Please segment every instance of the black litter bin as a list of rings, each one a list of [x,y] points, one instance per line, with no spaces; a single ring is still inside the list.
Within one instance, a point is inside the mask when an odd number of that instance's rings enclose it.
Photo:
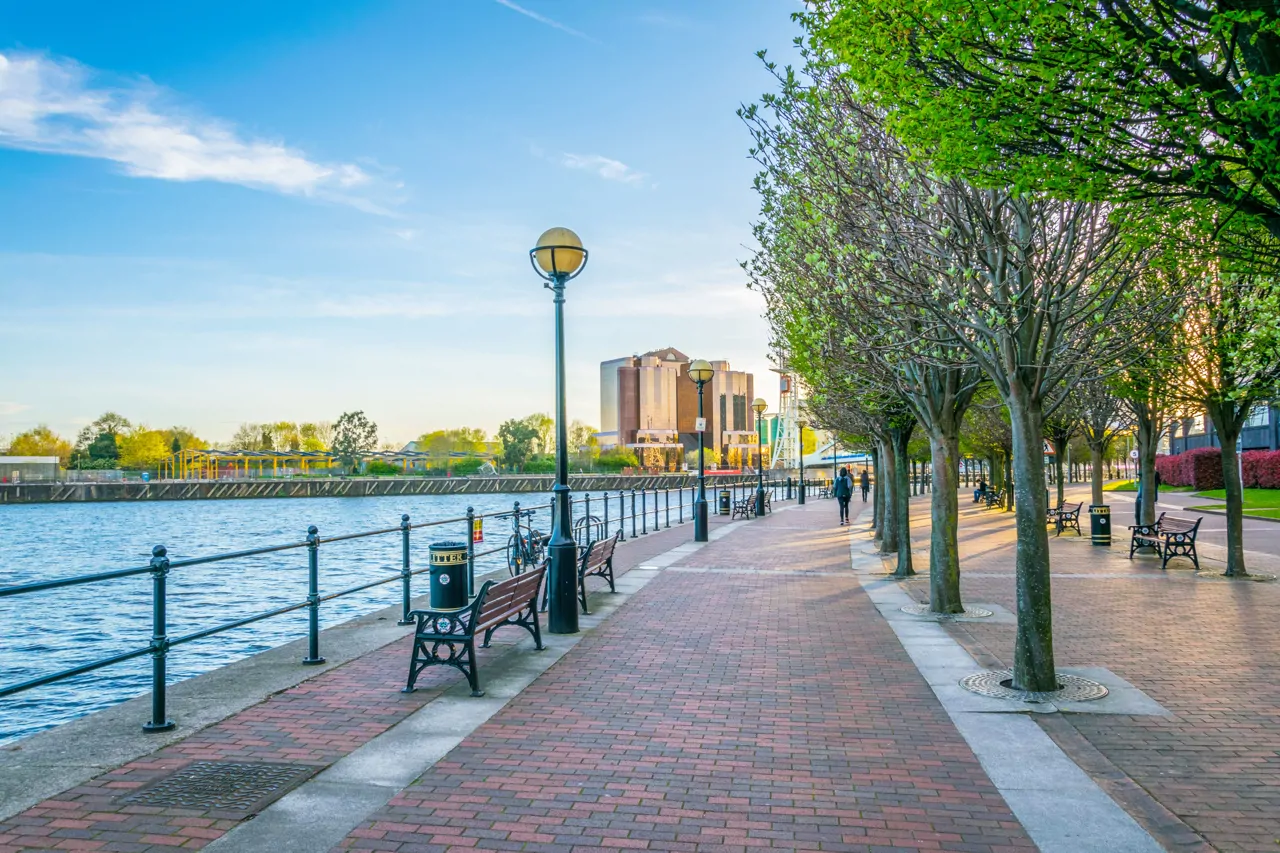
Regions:
[[[1092,545],[1097,546],[1110,546],[1112,542],[1110,507],[1106,505],[1090,505],[1089,511],[1090,515]]]
[[[728,490],[722,490],[719,495],[719,501],[718,506],[720,515],[730,515],[731,511],[731,492]]]
[[[467,603],[467,543],[452,541],[430,543],[429,549],[430,559],[430,604],[433,609],[448,609],[465,607]]]

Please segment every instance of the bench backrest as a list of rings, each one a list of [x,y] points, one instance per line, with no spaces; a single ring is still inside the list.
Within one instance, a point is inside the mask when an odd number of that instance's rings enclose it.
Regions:
[[[536,568],[490,586],[476,616],[475,630],[483,630],[491,625],[499,623],[524,609],[535,597],[546,570],[546,562]]]
[[[1163,514],[1157,523],[1160,530],[1164,532],[1188,534],[1195,533],[1203,518],[1198,518],[1193,521],[1189,519],[1185,519],[1174,517],[1165,517]]]
[[[590,572],[604,565],[613,555],[619,537],[615,534],[605,539],[596,540],[588,548],[583,566],[583,571]]]
[[[1069,515],[1074,514],[1078,514],[1082,508],[1084,502],[1080,502],[1075,505],[1074,509],[1070,509],[1068,504],[1063,504],[1061,511],[1065,514]]]

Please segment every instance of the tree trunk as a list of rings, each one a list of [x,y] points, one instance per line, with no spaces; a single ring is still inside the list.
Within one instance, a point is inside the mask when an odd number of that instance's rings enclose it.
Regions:
[[[1067,440],[1060,440],[1054,439],[1053,444],[1055,453],[1054,464],[1054,473],[1056,481],[1057,502],[1057,506],[1062,506],[1065,500],[1064,463],[1067,445]]]
[[[1043,484],[1043,447],[1041,415],[1037,407],[1012,395],[1008,401],[1013,433],[1013,465],[1017,495],[1016,508],[1017,547],[1016,574],[1017,627],[1014,654],[1013,685],[1019,689],[1034,691],[1053,691],[1058,687],[1054,665],[1048,534],[1044,520],[1047,513]]]
[[[1225,575],[1229,577],[1244,577],[1248,575],[1245,561],[1243,545],[1243,485],[1240,474],[1237,446],[1243,420],[1233,416],[1237,404],[1233,401],[1211,405],[1208,410],[1221,443],[1221,463],[1226,496],[1227,564]]]
[[[898,465],[890,442],[882,442],[881,465],[884,476],[884,494],[882,506],[883,519],[882,524],[880,553],[888,554],[897,552],[899,548],[897,518],[897,500],[900,490],[898,484]]]
[[[931,465],[935,482],[931,497],[930,590],[930,610],[937,613],[956,614],[964,612],[960,593],[958,547],[958,490],[959,436],[939,433],[930,435]]]
[[[890,434],[896,472],[895,488],[893,498],[894,511],[893,518],[897,536],[897,549],[898,559],[894,577],[908,577],[915,574],[912,562],[909,503],[911,495],[908,481],[911,471],[907,447],[915,426],[913,422],[910,427],[903,429],[891,429]]]
[[[1137,447],[1139,452],[1138,474],[1140,502],[1137,514],[1140,524],[1153,524],[1156,518],[1155,459],[1160,428],[1144,407],[1137,407],[1136,418]]]
[[[1012,454],[1005,454],[1003,458],[1004,472],[1002,487],[1004,490],[1004,504],[1003,509],[1006,511],[1011,511],[1015,508],[1014,491],[1014,485],[1016,481],[1013,469],[1013,461]],[[1040,476],[1042,481],[1042,473]]]
[[[881,503],[882,484],[879,451],[878,446],[873,444],[871,452],[871,463],[873,483],[873,488],[871,504],[872,512],[871,525],[873,529],[873,539],[880,539],[882,534],[882,520],[883,512]]]
[[[1091,481],[1092,491],[1092,505],[1102,505],[1105,500],[1104,489],[1105,477],[1102,448],[1090,444],[1090,454],[1092,473]]]

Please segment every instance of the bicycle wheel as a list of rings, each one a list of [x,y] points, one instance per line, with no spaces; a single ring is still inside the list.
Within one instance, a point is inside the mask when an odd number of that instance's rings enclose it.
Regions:
[[[543,562],[547,552],[546,537],[538,530],[531,527],[526,540],[527,546],[526,552],[527,568],[535,567]]]
[[[509,538],[506,548],[507,563],[509,574],[513,577],[522,573],[526,560],[520,534],[512,533]]]

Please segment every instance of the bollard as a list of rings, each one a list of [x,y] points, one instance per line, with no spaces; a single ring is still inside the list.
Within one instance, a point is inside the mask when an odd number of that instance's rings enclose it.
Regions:
[[[402,591],[402,617],[396,624],[401,625],[412,624],[414,620],[409,618],[411,607],[411,581],[410,558],[410,528],[409,521],[411,517],[407,514],[402,514],[400,527],[402,535],[402,565],[401,569]]]
[[[475,561],[475,512],[473,506],[468,506],[466,510],[467,522],[467,535],[465,540],[467,544],[467,596],[468,600],[474,597]]]
[[[319,638],[318,615],[319,607],[318,574],[318,547],[319,543],[318,528],[313,525],[308,528],[307,542],[309,567],[308,572],[308,655],[301,662],[305,665],[322,665],[326,660],[319,655]]]
[[[152,659],[152,705],[151,720],[142,726],[143,731],[148,733],[168,731],[175,728],[175,723],[167,719],[166,708],[166,661],[169,644],[166,626],[166,580],[170,564],[165,546],[156,545],[153,549],[153,556],[150,564],[153,583],[153,632],[150,644],[150,651]]]

